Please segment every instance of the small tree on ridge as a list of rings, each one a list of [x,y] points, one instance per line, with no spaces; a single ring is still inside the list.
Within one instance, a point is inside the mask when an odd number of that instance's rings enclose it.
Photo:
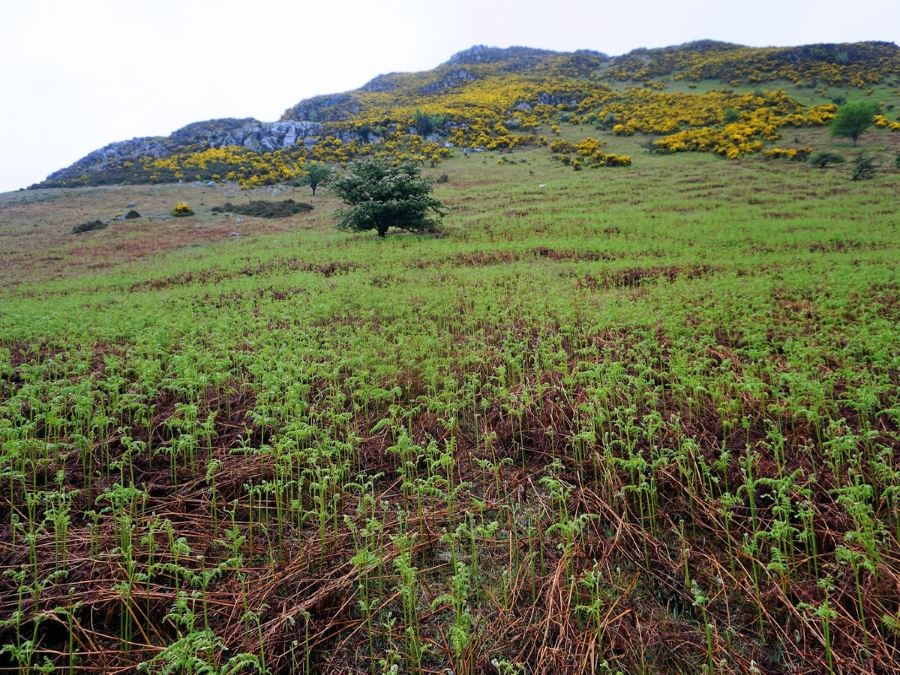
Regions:
[[[843,104],[838,110],[831,126],[832,135],[851,138],[854,146],[856,145],[859,137],[867,128],[873,124],[874,117],[878,110],[877,104],[871,102],[860,101]]]

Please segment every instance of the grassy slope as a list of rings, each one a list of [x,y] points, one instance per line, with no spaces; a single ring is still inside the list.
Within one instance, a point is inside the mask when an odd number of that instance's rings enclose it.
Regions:
[[[179,636],[164,616],[189,572],[157,571],[124,601],[112,584],[125,578],[115,513],[100,516],[95,532],[82,512],[131,469],[108,467],[123,451],[122,435],[183,448],[150,461],[139,452],[133,462],[134,482],[150,494],[135,516],[138,536],[165,517],[195,557],[179,563],[194,572],[226,559],[227,506],[244,537],[239,573],[227,570],[210,585],[210,627],[233,651],[263,652],[273,670],[299,669],[304,660],[304,611],[309,611],[311,660],[321,670],[370,667],[370,655],[412,666],[414,649],[404,629],[399,559],[417,567],[415,624],[425,667],[490,670],[489,659],[504,657],[531,670],[582,671],[605,659],[624,672],[699,670],[710,650],[723,669],[815,672],[824,667],[822,623],[798,607],[825,599],[816,578],[832,577],[834,659],[847,672],[883,668],[897,657],[897,639],[879,618],[898,612],[897,503],[884,495],[895,479],[877,473],[871,462],[887,448],[887,464],[897,471],[897,195],[900,175],[892,169],[865,183],[848,182],[846,166],[819,172],[797,164],[688,155],[660,157],[640,153],[637,138],[609,138],[609,151],[635,153],[632,168],[572,172],[540,149],[499,155],[457,157],[430,171],[451,176],[436,192],[451,206],[444,237],[345,235],[330,230],[331,195],[316,197],[316,212],[277,222],[209,215],[228,187],[158,186],[5,195],[2,210],[4,290],[0,326],[0,425],[5,435],[0,562],[7,570],[29,561],[24,532],[35,527],[43,579],[58,565],[70,571],[43,590],[42,606],[83,601],[75,616],[83,663],[106,669],[147,659]],[[835,490],[857,479],[872,486],[878,573],[862,572],[866,623],[859,621],[853,572],[835,561],[834,549],[856,525]],[[796,524],[805,488],[815,495],[816,570],[795,537],[786,577],[771,568],[773,539],[763,534],[758,549],[739,553],[742,535],[774,531],[770,494],[788,493]],[[370,632],[360,620],[353,540],[343,515],[362,526],[358,504],[374,509],[386,532],[370,548],[386,562],[367,570],[369,592],[384,607]],[[51,491],[58,468],[66,491],[73,491],[66,563],[54,562],[52,526],[28,519],[24,492]],[[285,461],[306,466],[302,526],[293,510],[278,534],[275,504],[248,497],[248,483],[271,481]],[[429,606],[451,587],[451,547],[440,533],[456,531],[456,554],[468,571],[469,644],[455,656],[448,633],[454,612]],[[74,223],[109,215],[133,199],[151,216],[184,199],[199,211],[196,219],[118,225],[79,238],[66,234]],[[751,500],[744,485],[728,536],[717,507],[744,482],[739,460],[749,442],[755,476],[773,479]],[[322,487],[339,508],[320,522],[311,480],[331,475],[339,484],[379,472],[369,489]],[[411,452],[410,485],[431,475],[467,483],[452,500],[436,491],[401,489],[402,452]],[[863,143],[889,160],[897,151],[897,135],[873,131]],[[117,651],[125,605],[137,619],[130,652]],[[553,524],[594,513],[571,543]],[[684,570],[708,596],[709,637]],[[12,580],[0,586],[0,614],[9,616],[18,601]],[[574,609],[595,600],[603,611],[600,647],[591,614]],[[449,467],[439,468],[430,440],[455,447]],[[209,457],[217,459],[215,512],[206,475]],[[9,472],[47,452],[50,464],[25,465],[26,485]],[[67,651],[58,631],[48,630],[41,647]],[[397,533],[418,532],[409,560]],[[27,526],[11,547],[11,511]],[[846,458],[827,453],[837,437],[850,444]],[[147,572],[147,543],[136,545],[137,568]],[[209,411],[218,412],[209,438],[198,429]],[[262,629],[240,618],[244,607],[259,613]],[[170,547],[160,533],[157,557],[172,562]],[[776,432],[786,438],[784,459],[774,450]],[[702,470],[729,451],[722,469]],[[642,469],[638,457],[659,462],[653,471]],[[83,458],[99,463],[86,480]],[[407,433],[419,447],[401,451]],[[574,141],[589,130],[565,128]]]

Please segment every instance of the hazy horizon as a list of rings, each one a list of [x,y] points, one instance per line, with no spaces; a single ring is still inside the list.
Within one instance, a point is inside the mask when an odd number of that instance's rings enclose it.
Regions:
[[[558,2],[553,6],[532,0],[481,3],[473,1],[431,3],[395,0],[381,3],[337,2],[321,6],[261,0],[250,7],[234,0],[212,3],[195,0],[167,0],[134,6],[102,0],[61,2],[39,1],[0,8],[0,85],[13,94],[0,109],[2,160],[0,164],[0,192],[25,187],[109,143],[142,136],[163,136],[191,122],[222,117],[250,117],[271,122],[303,98],[355,89],[381,73],[426,71],[444,62],[453,54],[477,44],[502,47],[515,45],[563,51],[590,49],[616,56],[641,47],[656,48],[705,38],[754,46],[789,46],[819,42],[897,41],[891,31],[900,25],[900,4],[883,0],[849,15],[845,3],[832,0],[785,2],[736,0],[727,6],[695,0],[682,3],[677,12],[664,2],[642,2],[643,16],[626,7],[604,7],[598,2]]]

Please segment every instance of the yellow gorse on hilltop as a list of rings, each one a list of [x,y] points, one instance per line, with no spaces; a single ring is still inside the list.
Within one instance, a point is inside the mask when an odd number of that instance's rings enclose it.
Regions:
[[[138,181],[209,180],[238,182],[246,188],[301,179],[311,161],[344,165],[359,157],[374,155],[435,166],[457,147],[500,152],[526,146],[547,147],[559,159],[577,168],[630,165],[631,157],[603,152],[600,141],[586,137],[577,148],[560,145],[563,124],[588,126],[620,136],[648,135],[647,144],[659,153],[710,152],[731,160],[762,151],[780,138],[783,128],[824,126],[832,121],[838,107],[833,103],[807,106],[777,88],[738,93],[729,88],[694,92],[665,91],[670,82],[717,79],[732,86],[781,81],[808,88],[837,84],[867,88],[900,71],[896,48],[879,43],[759,49],[708,42],[677,48],[637,51],[610,61],[601,56],[545,55],[526,66],[488,60],[445,65],[427,73],[382,75],[374,84],[324,102],[320,135],[280,149],[260,152],[244,147],[185,147],[168,156],[123,163],[119,168]],[[880,114],[874,118],[877,128],[900,130],[900,123]],[[285,113],[285,119],[311,119],[301,104]],[[766,156],[781,157],[776,147]]]
[[[246,187],[289,181],[302,176],[309,161],[345,164],[357,157],[369,155],[389,156],[397,160],[435,164],[448,156],[454,146],[506,151],[521,146],[547,145],[547,138],[535,132],[550,124],[557,128],[561,119],[573,124],[593,124],[612,119],[611,131],[617,135],[646,134],[659,137],[654,144],[663,153],[691,151],[712,152],[730,159],[761,151],[765,141],[775,141],[783,127],[823,126],[832,120],[838,106],[831,104],[806,107],[779,89],[756,94],[715,91],[700,93],[670,93],[636,86],[617,93],[605,86],[556,78],[535,82],[521,77],[493,78],[468,84],[445,95],[421,98],[377,92],[360,92],[362,111],[351,119],[332,124],[333,132],[318,139],[316,143],[260,153],[241,147],[207,148],[144,161],[143,168],[151,181],[180,180],[190,176],[235,181]],[[549,145],[554,154],[578,154],[588,166],[618,166],[630,164],[630,158],[602,153],[596,139],[585,139],[577,150],[563,147],[559,138]],[[418,112],[440,120],[445,141],[416,134],[413,119]],[[900,126],[879,115],[875,122],[880,127]],[[369,130],[370,142],[362,141],[363,129]]]

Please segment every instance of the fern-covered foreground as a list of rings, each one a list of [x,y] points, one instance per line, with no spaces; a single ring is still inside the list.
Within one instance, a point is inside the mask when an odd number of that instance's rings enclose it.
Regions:
[[[451,158],[430,172],[449,174],[435,191],[451,209],[441,237],[348,235],[333,230],[327,189],[312,199],[313,210],[273,222],[212,213],[236,187],[180,185],[35,191],[2,196],[0,212],[5,284],[0,303],[0,639],[3,665],[17,671],[170,672],[453,672],[457,673],[894,672],[900,653],[900,507],[897,193],[900,174],[884,161],[874,180],[850,182],[847,169],[757,158],[728,162],[707,153],[664,156],[643,152],[634,136],[611,136],[607,150],[641,159],[616,170],[575,172],[541,148]],[[105,216],[134,198],[144,219],[71,235],[72,224]],[[893,159],[899,135],[877,129],[864,138],[865,149]],[[800,144],[851,152],[819,130],[802,129]],[[564,124],[559,137],[577,148],[584,132]],[[192,218],[164,219],[183,200],[196,212]]]

